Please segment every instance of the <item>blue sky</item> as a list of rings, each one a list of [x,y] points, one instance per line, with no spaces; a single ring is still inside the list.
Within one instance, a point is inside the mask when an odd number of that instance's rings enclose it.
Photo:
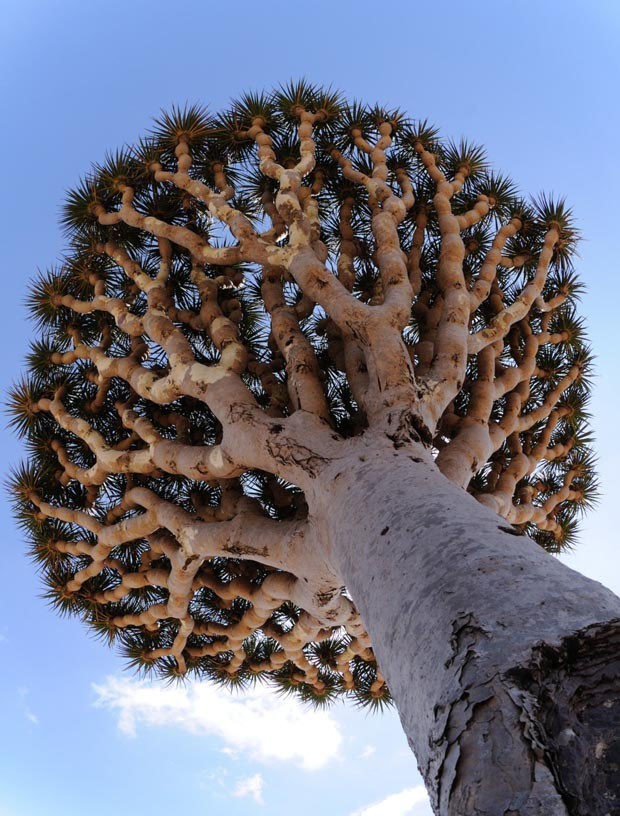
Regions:
[[[142,134],[161,107],[189,100],[217,109],[242,90],[267,88],[300,76],[339,87],[350,96],[400,107],[415,117],[428,117],[449,137],[467,136],[486,145],[494,166],[510,173],[525,192],[562,192],[572,204],[584,237],[579,267],[589,288],[583,304],[598,361],[593,410],[603,492],[600,506],[584,525],[581,547],[565,560],[620,593],[620,568],[614,507],[620,457],[616,419],[618,411],[617,315],[620,298],[616,186],[619,153],[620,7],[616,2],[508,2],[372,3],[316,0],[311,4],[272,1],[224,3],[147,1],[5,0],[0,31],[0,96],[3,125],[0,131],[4,194],[0,202],[1,262],[5,310],[0,321],[3,393],[18,375],[31,330],[23,304],[27,282],[37,268],[53,263],[64,249],[57,221],[63,193],[104,152]],[[0,513],[4,589],[0,595],[0,816],[98,816],[148,811],[153,816],[184,810],[197,814],[289,813],[293,802],[297,816],[430,816],[416,769],[395,713],[375,718],[342,706],[316,716],[260,691],[243,699],[195,685],[174,689],[145,687],[124,671],[120,658],[89,637],[76,622],[55,617],[40,598],[40,587],[2,495]],[[1,440],[4,468],[20,458],[19,444],[4,430]]]

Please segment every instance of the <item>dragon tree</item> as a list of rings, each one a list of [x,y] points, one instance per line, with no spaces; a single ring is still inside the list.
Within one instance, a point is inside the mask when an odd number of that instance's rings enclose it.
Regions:
[[[14,426],[27,438],[28,464],[15,471],[11,490],[54,607],[77,616],[122,650],[133,666],[166,677],[188,676],[241,687],[258,679],[318,705],[343,696],[378,709],[393,698],[436,811],[443,816],[600,816],[620,812],[620,599],[552,556],[574,543],[579,517],[597,495],[587,411],[591,358],[577,304],[581,288],[572,264],[578,235],[565,202],[544,196],[525,200],[507,177],[491,170],[480,146],[441,140],[432,126],[383,107],[347,102],[339,94],[299,82],[262,95],[246,94],[219,115],[195,105],[161,114],[147,137],[104,158],[67,196],[62,217],[69,249],[58,267],[37,277],[27,303],[40,331],[28,354],[29,373],[10,398]]]

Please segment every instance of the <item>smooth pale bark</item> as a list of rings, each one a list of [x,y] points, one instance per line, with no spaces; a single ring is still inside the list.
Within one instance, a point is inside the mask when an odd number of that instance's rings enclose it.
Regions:
[[[430,792],[435,813],[445,816],[607,815],[620,813],[620,599],[601,585],[569,569],[527,537],[515,534],[505,521],[442,476],[424,447],[366,434],[351,453],[334,461],[309,500],[330,549],[329,557],[353,597],[371,637],[379,665],[392,691],[404,728]]]

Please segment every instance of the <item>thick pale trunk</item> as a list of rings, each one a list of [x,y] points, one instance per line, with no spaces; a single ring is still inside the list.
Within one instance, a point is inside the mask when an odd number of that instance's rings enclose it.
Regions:
[[[425,450],[385,438],[370,438],[351,456],[336,461],[312,499],[330,546],[333,565],[350,591],[371,636],[378,662],[393,694],[407,736],[427,784],[436,813],[445,816],[568,816],[610,816],[620,813],[620,599],[604,587],[571,570],[526,537],[515,534],[507,523],[443,477]]]

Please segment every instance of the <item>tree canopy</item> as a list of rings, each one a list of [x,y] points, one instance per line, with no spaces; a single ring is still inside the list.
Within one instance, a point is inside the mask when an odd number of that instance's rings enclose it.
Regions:
[[[364,705],[378,706],[390,699],[367,634],[344,587],[324,598],[301,585],[312,551],[303,476],[319,469],[322,439],[344,443],[359,436],[405,393],[413,409],[392,434],[396,446],[405,430],[430,447],[441,472],[550,552],[558,552],[575,541],[579,516],[595,499],[596,486],[587,411],[591,357],[577,305],[582,288],[573,266],[578,231],[566,203],[546,196],[526,200],[508,177],[491,169],[482,148],[467,141],[448,142],[427,122],[300,82],[263,94],[246,94],[220,114],[196,105],[173,109],[157,118],[148,136],[103,158],[66,197],[62,219],[69,247],[59,265],[38,275],[27,301],[39,333],[27,356],[28,373],[9,398],[13,424],[26,441],[29,462],[15,471],[12,482],[17,511],[41,566],[49,600],[60,611],[79,615],[106,640],[118,643],[133,665],[172,678],[188,673],[240,686],[260,678],[318,704],[344,693]]]

